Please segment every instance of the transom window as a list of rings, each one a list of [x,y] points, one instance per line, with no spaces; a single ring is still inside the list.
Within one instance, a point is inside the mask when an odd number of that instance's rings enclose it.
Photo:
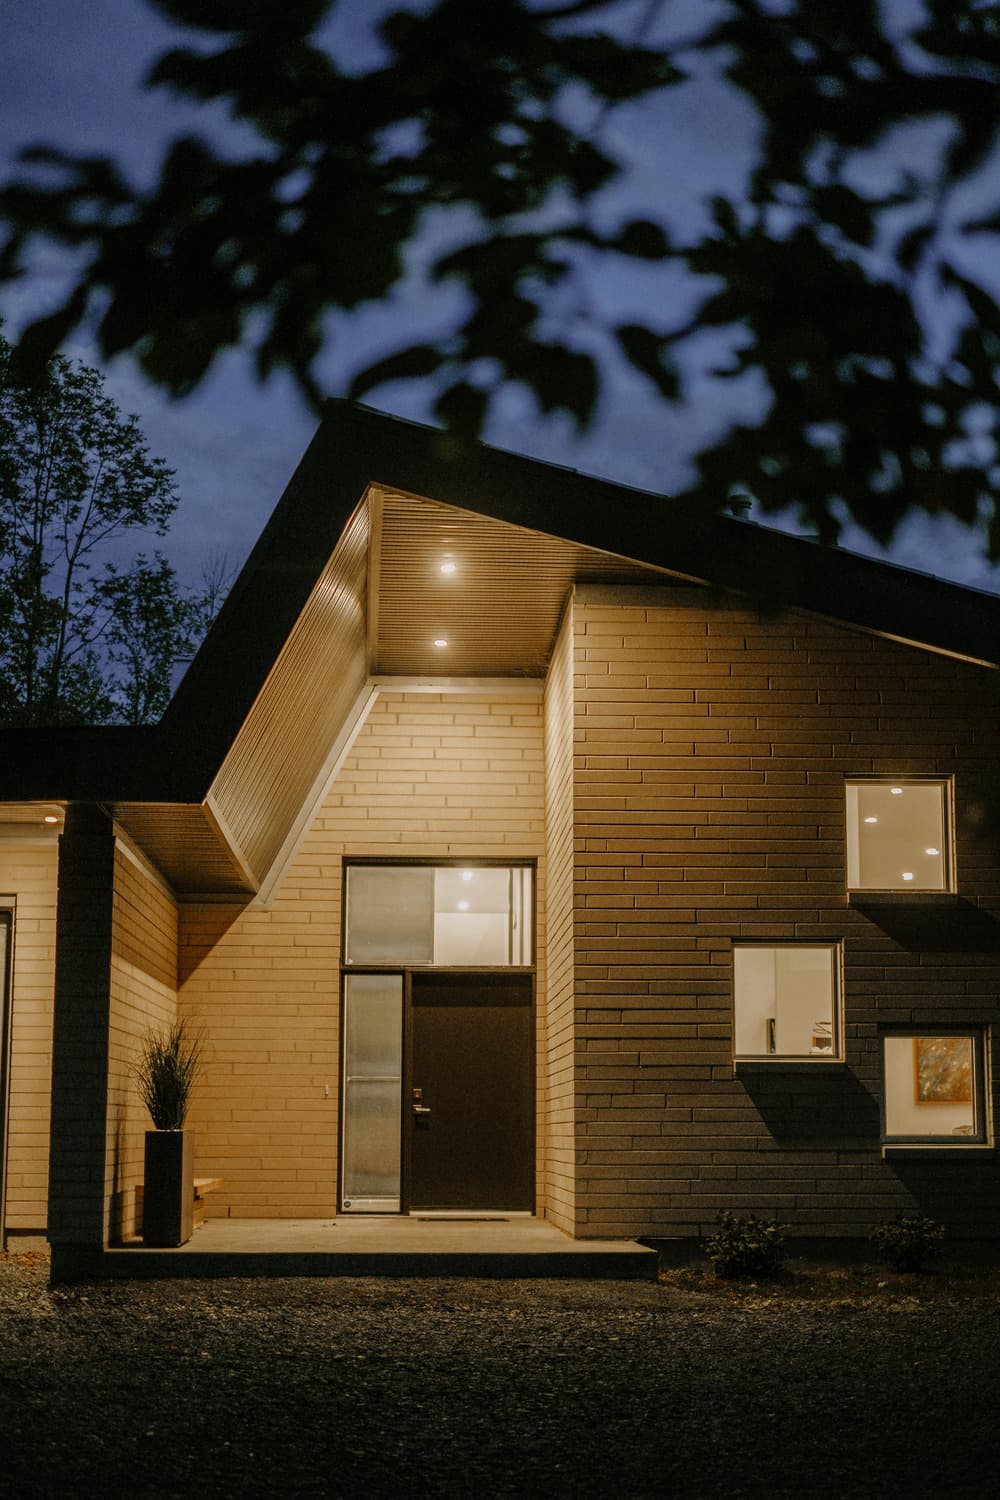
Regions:
[[[734,1047],[736,1059],[839,1059],[842,1055],[839,995],[840,951],[838,944],[735,944],[734,949]]]
[[[524,866],[442,865],[353,865],[346,866],[345,962],[349,965],[493,967],[528,966],[532,961],[532,868]]]
[[[952,889],[950,850],[951,828],[950,803],[950,782],[945,779],[854,780],[846,782],[848,885],[851,890],[945,891]]]
[[[932,1032],[886,1034],[883,1038],[886,1141],[980,1142],[986,1138],[982,1094],[982,1038],[977,1032]]]

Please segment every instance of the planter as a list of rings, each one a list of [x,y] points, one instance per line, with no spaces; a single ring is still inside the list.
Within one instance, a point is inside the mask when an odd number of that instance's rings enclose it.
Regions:
[[[185,1243],[193,1232],[194,1174],[192,1133],[184,1130],[156,1130],[146,1132],[143,1209],[143,1240],[146,1245],[162,1247],[175,1247]]]

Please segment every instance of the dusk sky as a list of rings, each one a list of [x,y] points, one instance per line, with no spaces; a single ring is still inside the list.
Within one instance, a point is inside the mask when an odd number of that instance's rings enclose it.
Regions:
[[[138,179],[153,174],[167,142],[184,131],[213,132],[235,149],[240,138],[216,115],[177,106],[164,95],[142,89],[141,78],[165,44],[198,40],[167,26],[140,0],[2,0],[5,87],[0,95],[0,159],[5,176],[19,147],[40,141],[82,152],[113,155]],[[194,396],[173,402],[149,386],[125,358],[107,369],[109,391],[123,409],[138,414],[151,449],[175,470],[182,500],[171,536],[160,544],[188,582],[196,582],[202,560],[214,549],[225,548],[233,565],[242,562],[311,437],[316,422],[288,381],[279,377],[260,387],[239,351],[220,362]],[[752,381],[724,390],[703,382],[691,410],[667,409],[638,377],[622,374],[603,399],[596,423],[582,439],[563,418],[542,422],[515,392],[487,430],[490,443],[666,494],[682,488],[692,443],[717,433],[728,412],[747,416],[755,409]],[[738,184],[752,150],[754,119],[741,99],[707,77],[613,116],[608,139],[630,170],[606,206],[609,214],[667,215],[689,224],[704,212],[704,200],[717,186]],[[410,286],[390,305],[332,322],[334,345],[323,370],[330,394],[342,394],[349,374],[399,344],[402,331],[447,328],[452,292],[430,292],[421,284],[418,253]],[[953,522],[908,521],[889,554],[891,561],[1000,593],[1000,567],[988,567],[976,538]],[[9,335],[52,306],[62,283],[61,267],[49,253],[20,284],[0,294],[0,309]],[[588,295],[640,314],[654,299],[685,299],[691,295],[674,270],[657,270],[588,288]],[[341,0],[330,39],[340,55],[362,65],[376,58],[370,20],[390,7],[381,0]],[[375,392],[372,403],[403,415],[430,420],[429,399],[420,387],[393,386]],[[93,349],[79,336],[63,352],[96,364]],[[841,542],[858,550],[875,551],[862,534],[850,527]],[[685,6],[667,8],[673,24],[682,23]]]

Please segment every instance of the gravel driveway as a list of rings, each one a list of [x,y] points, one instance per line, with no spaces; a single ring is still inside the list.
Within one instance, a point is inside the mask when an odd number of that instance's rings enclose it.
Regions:
[[[661,1285],[578,1281],[295,1279],[86,1284],[48,1289],[46,1265],[0,1260],[0,1496],[45,1496],[213,1497],[276,1496],[935,1496],[981,1495],[995,1490],[1000,1443],[1000,1293],[925,1302],[902,1294],[866,1305],[749,1293],[732,1300]]]

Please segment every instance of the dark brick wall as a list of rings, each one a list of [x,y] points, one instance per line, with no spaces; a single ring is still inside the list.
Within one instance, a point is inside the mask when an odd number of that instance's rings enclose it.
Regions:
[[[854,1236],[899,1210],[921,1207],[970,1237],[1000,1231],[1000,1183],[994,1158],[882,1159],[879,1029],[887,1024],[994,1023],[1000,991],[1000,877],[997,858],[997,688],[988,670],[803,616],[769,618],[696,589],[632,590],[578,589],[575,612],[575,907],[578,1234],[690,1235],[708,1228],[722,1206],[774,1214],[801,1236]],[[844,941],[846,1065],[733,1067],[731,943],[745,939]],[[958,902],[861,904],[846,894],[845,776],[911,773],[955,776]]]

